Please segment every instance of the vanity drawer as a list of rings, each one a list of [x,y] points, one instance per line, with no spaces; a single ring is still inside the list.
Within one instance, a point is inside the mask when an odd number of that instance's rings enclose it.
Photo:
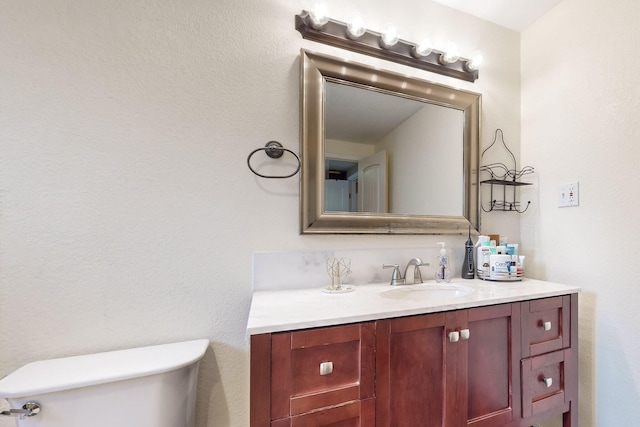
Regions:
[[[570,347],[571,343],[571,327],[570,323],[571,303],[570,295],[561,296],[522,302],[522,357],[534,356]]]
[[[570,362],[571,358],[569,354],[570,350],[562,350],[522,360],[522,405],[523,417],[527,417],[544,412],[562,405],[569,400],[566,395],[565,390],[565,374],[567,365],[566,361]]]
[[[373,397],[374,393],[374,355],[373,350],[375,335],[374,323],[330,327],[285,333],[272,334],[272,349],[271,390],[272,396],[271,407],[272,419],[298,415],[322,408]]]
[[[369,399],[365,400],[351,402],[344,405],[328,408],[292,417],[290,423],[286,427],[332,427],[336,426],[345,427],[362,427],[373,426],[375,423],[375,399]],[[272,424],[272,427],[277,427]]]

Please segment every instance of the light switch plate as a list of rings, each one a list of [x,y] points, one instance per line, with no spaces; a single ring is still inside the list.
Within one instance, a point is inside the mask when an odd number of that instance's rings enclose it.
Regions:
[[[558,188],[558,207],[568,207],[579,206],[579,187],[578,182],[573,182],[566,184],[560,185]]]

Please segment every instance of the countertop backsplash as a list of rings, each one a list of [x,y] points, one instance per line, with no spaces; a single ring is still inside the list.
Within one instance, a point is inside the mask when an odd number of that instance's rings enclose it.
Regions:
[[[327,272],[326,263],[326,258],[349,258],[351,262],[351,272],[342,283],[358,285],[372,283],[381,283],[390,281],[392,270],[382,268],[382,264],[398,264],[403,275],[405,267],[410,259],[417,257],[430,265],[421,267],[422,276],[424,281],[433,280],[435,276],[435,266],[437,257],[439,253],[439,247],[435,245],[431,247],[362,249],[352,249],[280,252],[257,252],[253,254],[252,272],[253,290],[257,291],[314,288],[321,288],[331,284],[331,280]],[[451,269],[454,277],[460,277],[462,261],[464,257],[464,247],[454,248],[447,246],[447,252],[452,263]]]

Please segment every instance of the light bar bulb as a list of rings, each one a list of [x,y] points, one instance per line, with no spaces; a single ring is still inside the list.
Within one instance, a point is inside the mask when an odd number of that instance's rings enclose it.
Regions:
[[[382,46],[387,49],[395,45],[399,40],[397,29],[394,25],[389,24],[382,30],[381,36]]]
[[[326,3],[322,2],[315,2],[312,6],[309,14],[313,28],[318,29],[322,28],[329,20],[328,7]]]
[[[433,50],[432,42],[428,39],[423,39],[419,44],[415,45],[412,49],[412,53],[414,57],[419,58],[425,57],[429,55]]]
[[[456,62],[459,58],[459,51],[457,46],[453,43],[449,43],[440,57],[440,62],[444,64],[451,64]]]
[[[483,63],[485,61],[481,52],[474,52],[470,57],[465,66],[466,66],[467,70],[472,71],[478,70]]]
[[[347,23],[347,33],[348,37],[352,39],[356,39],[362,36],[366,32],[366,28],[363,20],[361,16],[356,14],[349,19]]]

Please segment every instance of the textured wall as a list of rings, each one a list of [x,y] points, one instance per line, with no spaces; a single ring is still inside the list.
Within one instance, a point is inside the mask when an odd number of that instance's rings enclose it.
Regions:
[[[298,55],[301,47],[341,55],[339,50],[304,41],[294,29],[294,15],[309,6],[309,2],[229,0],[116,0],[72,1],[0,0],[0,154],[0,376],[33,360],[205,337],[213,341],[201,368],[197,426],[246,426],[248,422],[248,348],[244,330],[251,296],[251,254],[255,251],[315,249],[433,246],[441,237],[407,236],[299,236],[298,231],[298,179],[264,180],[253,176],[246,166],[246,155],[271,139],[280,140],[286,147],[298,152]],[[330,0],[336,18],[346,20],[351,9],[359,8],[376,29],[390,19],[408,30],[405,39],[418,41],[425,30],[433,39],[447,35],[457,41],[465,53],[482,47],[488,61],[475,85],[346,53],[350,58],[483,93],[482,140],[490,139],[496,126],[505,128],[517,153],[519,142],[519,35],[429,2],[401,1],[388,11],[388,1],[352,1],[349,5]],[[485,230],[518,236],[518,220],[512,216],[485,216]],[[465,237],[447,238],[448,247],[462,247]]]
[[[539,173],[540,202],[534,215],[522,219],[522,244],[535,250],[534,265],[537,278],[583,286],[580,297],[580,427],[637,425],[640,413],[637,402],[640,397],[640,337],[635,331],[638,310],[640,266],[637,261],[640,237],[637,221],[640,204],[637,170],[640,159],[640,129],[638,125],[638,102],[640,94],[636,71],[640,65],[637,49],[639,39],[637,23],[640,16],[640,4],[632,0],[608,2],[593,0],[563,0],[557,7],[522,34],[522,161],[535,165]],[[580,206],[575,208],[557,208],[557,185],[579,180]]]

